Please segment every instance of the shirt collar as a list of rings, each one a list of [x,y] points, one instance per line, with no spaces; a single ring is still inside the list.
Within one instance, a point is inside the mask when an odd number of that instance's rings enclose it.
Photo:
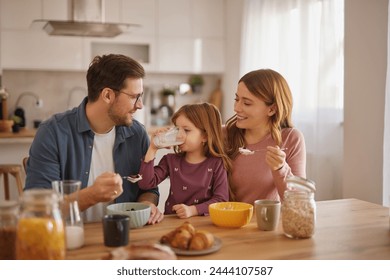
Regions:
[[[86,105],[88,101],[88,97],[85,97],[80,105],[79,104],[77,116],[78,122],[78,132],[92,131],[91,130],[91,128],[87,119],[86,112]]]

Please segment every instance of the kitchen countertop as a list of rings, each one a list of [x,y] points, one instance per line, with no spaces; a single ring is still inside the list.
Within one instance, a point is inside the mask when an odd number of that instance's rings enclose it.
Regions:
[[[21,128],[19,132],[15,133],[11,132],[0,132],[0,139],[5,138],[17,138],[34,137],[36,133],[36,129]]]
[[[18,133],[8,132],[0,132],[0,144],[15,144],[26,143],[31,144],[34,138],[36,133],[36,129],[34,129],[22,128]]]

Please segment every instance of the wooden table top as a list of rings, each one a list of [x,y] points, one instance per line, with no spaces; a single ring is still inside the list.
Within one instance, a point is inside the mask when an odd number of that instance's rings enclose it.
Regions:
[[[178,256],[178,259],[199,259],[204,260],[209,259],[218,260],[263,259],[276,260],[293,259],[297,260],[304,259],[335,260],[347,259],[356,260],[360,259],[371,260],[390,260],[390,241],[389,208],[379,205],[355,199],[343,199],[317,202],[317,213],[316,232],[312,238],[299,240],[286,238],[283,234],[281,221],[276,231],[262,231],[258,230],[255,217],[253,217],[251,223],[244,227],[237,229],[221,228],[212,224],[210,217],[200,216],[187,218],[197,229],[203,229],[211,232],[222,240],[222,246],[219,251],[211,254],[199,256]],[[103,246],[103,240],[102,227],[101,223],[85,224],[85,245],[79,249],[67,251],[67,259],[85,259],[89,260],[100,259],[107,255],[113,248]],[[130,244],[145,241],[158,242],[161,236],[182,224],[186,219],[180,219],[173,215],[169,215],[159,224],[146,226],[130,230]]]

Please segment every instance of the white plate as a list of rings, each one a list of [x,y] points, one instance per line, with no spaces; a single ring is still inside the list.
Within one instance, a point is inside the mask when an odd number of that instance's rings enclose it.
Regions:
[[[221,249],[222,243],[222,242],[220,238],[216,237],[214,237],[214,242],[213,246],[207,249],[201,250],[186,250],[175,248],[170,246],[170,248],[174,251],[176,255],[191,256],[205,255],[208,254],[216,252]],[[163,245],[167,245],[169,244],[165,244]]]

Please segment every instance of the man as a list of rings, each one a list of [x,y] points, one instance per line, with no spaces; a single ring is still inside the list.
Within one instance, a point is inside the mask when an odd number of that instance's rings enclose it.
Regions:
[[[55,115],[41,124],[30,149],[26,170],[27,175],[25,189],[38,188],[51,188],[51,181],[71,179],[82,181],[82,187],[78,194],[79,206],[80,210],[84,212],[84,222],[100,221],[105,212],[106,205],[110,203],[131,202],[137,201],[149,204],[152,209],[148,224],[153,224],[162,220],[164,215],[157,208],[159,193],[157,188],[147,191],[140,190],[137,183],[132,183],[126,180],[122,180],[122,176],[138,174],[141,161],[149,146],[149,139],[144,126],[134,119],[133,115],[138,109],[142,109],[143,81],[145,74],[143,67],[137,62],[127,56],[110,54],[95,57],[91,63],[86,76],[88,89],[88,95],[77,108]]]

